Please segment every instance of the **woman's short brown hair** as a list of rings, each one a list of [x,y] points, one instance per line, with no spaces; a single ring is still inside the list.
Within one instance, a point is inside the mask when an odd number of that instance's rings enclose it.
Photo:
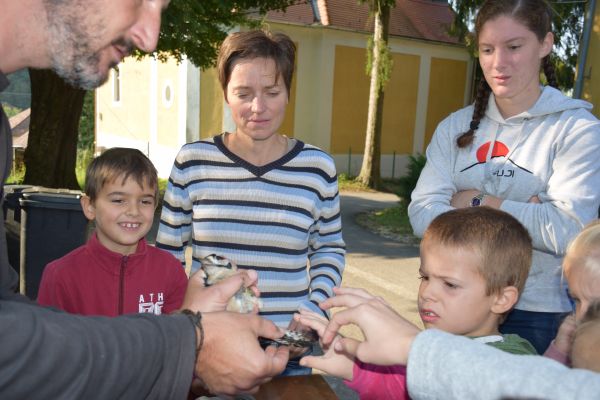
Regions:
[[[220,47],[217,63],[219,78],[226,100],[227,100],[227,88],[235,62],[241,59],[246,59],[251,60],[257,58],[271,59],[275,62],[276,74],[277,79],[281,75],[289,96],[290,95],[291,83],[294,71],[296,47],[292,40],[286,35],[282,33],[272,33],[261,30],[254,30],[229,34]]]

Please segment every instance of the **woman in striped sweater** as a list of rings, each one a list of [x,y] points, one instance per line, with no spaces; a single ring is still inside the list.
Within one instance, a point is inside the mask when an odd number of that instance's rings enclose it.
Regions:
[[[218,56],[219,78],[236,127],[235,132],[224,132],[212,138],[184,145],[175,160],[165,197],[157,240],[157,247],[170,251],[184,264],[185,247],[191,244],[193,251],[192,273],[198,269],[200,259],[211,254],[225,256],[237,264],[238,268],[256,270],[259,275],[259,287],[263,304],[260,314],[282,327],[290,326],[294,312],[302,307],[323,314],[317,304],[333,295],[333,287],[340,286],[344,265],[345,245],[342,238],[337,176],[333,159],[322,150],[279,133],[288,101],[296,51],[294,43],[284,34],[271,34],[257,30],[230,34],[223,43]]]

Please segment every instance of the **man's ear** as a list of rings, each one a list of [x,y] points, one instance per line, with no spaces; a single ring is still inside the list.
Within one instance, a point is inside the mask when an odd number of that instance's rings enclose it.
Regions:
[[[519,297],[519,292],[517,288],[513,286],[507,286],[501,290],[501,292],[495,295],[496,297],[491,309],[491,311],[497,314],[503,314],[511,310],[517,302]]]
[[[81,206],[84,213],[84,214],[88,220],[94,220],[95,218],[95,207],[90,197],[84,194],[80,199]]]

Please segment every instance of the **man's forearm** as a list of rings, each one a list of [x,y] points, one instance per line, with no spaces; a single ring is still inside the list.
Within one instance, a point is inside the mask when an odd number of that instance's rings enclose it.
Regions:
[[[13,301],[1,301],[0,306],[0,391],[4,398],[100,398],[138,398],[175,399],[185,398],[191,382],[195,360],[196,336],[193,326],[185,315],[157,316],[135,315],[115,318],[97,317],[83,317],[50,310],[31,304]]]

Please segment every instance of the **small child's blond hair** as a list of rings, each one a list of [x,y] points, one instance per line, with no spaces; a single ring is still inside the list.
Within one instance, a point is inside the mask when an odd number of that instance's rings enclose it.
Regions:
[[[564,263],[564,268],[566,273],[574,265],[581,267],[584,273],[600,277],[600,220],[596,220],[585,227],[568,246]]]

